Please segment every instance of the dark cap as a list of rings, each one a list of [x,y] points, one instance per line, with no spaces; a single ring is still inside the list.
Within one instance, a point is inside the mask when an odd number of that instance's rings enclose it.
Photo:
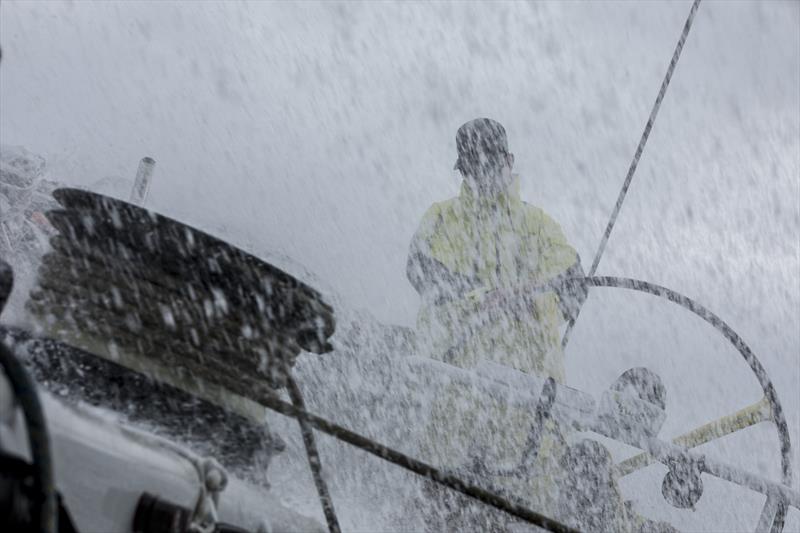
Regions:
[[[462,125],[458,130],[456,137],[458,156],[454,169],[464,171],[470,168],[476,168],[480,163],[480,154],[484,154],[485,158],[491,163],[508,154],[508,145],[506,131],[500,123],[488,118],[477,118]]]

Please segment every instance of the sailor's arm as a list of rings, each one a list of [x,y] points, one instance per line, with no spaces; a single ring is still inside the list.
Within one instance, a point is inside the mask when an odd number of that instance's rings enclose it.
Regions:
[[[569,321],[576,318],[580,308],[588,295],[588,288],[584,285],[573,283],[569,283],[560,286],[557,292],[559,309],[565,321]],[[563,279],[586,277],[580,261],[580,257],[576,254],[576,262],[571,266],[562,274],[553,278],[552,282],[557,283]]]
[[[585,277],[579,256],[574,248],[569,245],[559,224],[543,213],[540,229],[539,238],[540,259],[537,271],[537,278],[540,283],[551,283],[556,284],[563,279],[581,277]],[[587,289],[584,285],[574,284],[566,284],[556,291],[559,308],[564,319],[568,321],[576,316],[579,309],[587,297]]]
[[[431,251],[430,242],[436,227],[436,214],[432,208],[425,216],[410,244],[406,270],[407,276],[411,284],[421,296],[430,297],[435,301],[461,298],[465,292],[471,289],[473,284],[467,277],[451,271],[442,263],[434,258]]]

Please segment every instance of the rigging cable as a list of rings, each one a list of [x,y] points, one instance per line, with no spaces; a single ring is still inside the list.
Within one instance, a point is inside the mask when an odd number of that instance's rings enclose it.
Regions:
[[[661,86],[627,173],[626,178],[619,193],[615,206],[607,225],[593,260],[588,277],[594,276],[626,196],[659,110],[685,42],[687,38],[701,0],[694,0]],[[562,350],[566,349],[573,328],[582,308],[578,307],[577,311],[568,324],[561,342]]]

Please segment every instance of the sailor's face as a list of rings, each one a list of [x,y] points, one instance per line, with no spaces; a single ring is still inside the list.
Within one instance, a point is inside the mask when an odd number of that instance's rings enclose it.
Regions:
[[[512,172],[514,159],[513,154],[507,154],[500,159],[501,160],[490,163],[482,156],[479,164],[464,176],[470,187],[482,196],[495,196],[506,191],[511,184],[513,180]]]

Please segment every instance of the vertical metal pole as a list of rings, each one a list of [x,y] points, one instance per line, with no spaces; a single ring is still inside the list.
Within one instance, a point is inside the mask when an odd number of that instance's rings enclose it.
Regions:
[[[149,190],[151,179],[154,171],[155,161],[152,157],[146,156],[140,161],[130,199],[130,203],[143,207],[146,201]]]

